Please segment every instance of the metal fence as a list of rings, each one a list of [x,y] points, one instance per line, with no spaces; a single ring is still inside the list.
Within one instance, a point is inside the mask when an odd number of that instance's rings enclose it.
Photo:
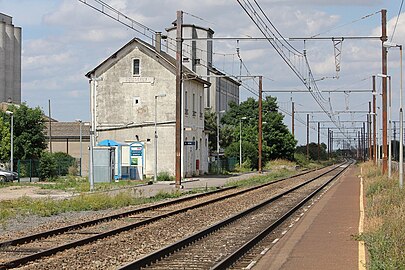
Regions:
[[[221,158],[218,160],[214,159],[216,160],[209,162],[209,167],[208,165],[209,173],[212,174],[223,174],[227,172],[234,171],[235,169],[235,167],[238,163],[239,162],[237,158],[235,157],[231,157],[229,158]]]

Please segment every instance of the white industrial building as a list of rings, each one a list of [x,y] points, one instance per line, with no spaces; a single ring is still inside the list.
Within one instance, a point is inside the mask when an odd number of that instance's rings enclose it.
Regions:
[[[155,122],[156,124],[157,136],[158,172],[167,172],[171,175],[175,175],[175,161],[176,155],[175,146],[176,92],[175,59],[161,50],[160,41],[153,47],[139,39],[135,38],[128,43],[98,66],[86,74],[90,82],[93,115],[96,129],[96,144],[104,140],[110,140],[130,144],[139,141],[145,149],[137,152],[142,155],[142,174],[147,175],[153,175],[155,159]],[[183,73],[183,148],[183,177],[202,174],[208,171],[208,146],[207,137],[204,131],[204,87],[209,86],[209,82],[200,78],[190,69],[184,68]],[[132,162],[132,157],[123,157],[123,162],[128,159]],[[136,152],[131,150],[130,155]]]
[[[12,17],[4,14],[0,13],[0,102],[14,103],[19,104],[21,103],[21,45],[22,31],[21,27],[15,27],[12,22]]]
[[[210,87],[206,88],[204,95],[204,107],[210,109],[214,112],[227,111],[231,101],[239,105],[239,89],[240,83],[232,78],[217,70],[213,65],[213,43],[212,39],[215,32],[211,29],[189,24],[182,24],[183,32],[183,65],[199,75],[201,77],[210,82]],[[176,52],[176,23],[173,22],[174,26],[166,29],[168,38],[167,43],[168,53],[174,57]]]

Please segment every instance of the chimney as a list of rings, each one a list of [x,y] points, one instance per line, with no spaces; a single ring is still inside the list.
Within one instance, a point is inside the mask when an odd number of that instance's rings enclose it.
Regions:
[[[155,49],[159,54],[161,51],[161,41],[162,37],[161,32],[156,32],[155,41]]]

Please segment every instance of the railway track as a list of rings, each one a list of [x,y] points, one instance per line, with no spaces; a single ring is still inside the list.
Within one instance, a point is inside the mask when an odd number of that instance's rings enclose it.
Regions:
[[[277,183],[309,174],[314,173],[313,170],[295,175],[289,178],[282,179],[259,186],[241,190],[237,190],[230,188],[204,194],[200,194],[154,205],[94,220],[76,224],[11,240],[0,243],[0,269],[7,269],[12,268],[37,260],[46,256],[50,256],[58,252],[83,245],[145,225],[161,219],[191,210],[200,207],[261,189]]]
[[[294,213],[335,179],[344,171],[348,168],[348,165],[343,165],[302,183],[298,184],[291,188],[267,199],[258,204],[228,218],[194,234],[143,257],[120,268],[121,269],[226,269],[233,265],[250,250],[263,239],[277,228]]]

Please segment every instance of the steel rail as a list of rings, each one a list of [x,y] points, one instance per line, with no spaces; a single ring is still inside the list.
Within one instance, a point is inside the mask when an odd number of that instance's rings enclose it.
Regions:
[[[205,193],[198,194],[160,203],[145,207],[140,208],[117,214],[111,215],[104,217],[80,223],[78,223],[39,233],[26,236],[2,242],[0,242],[0,248],[7,246],[13,246],[26,243],[43,238],[52,236],[66,232],[91,226],[99,223],[121,218],[151,210],[168,206],[190,200],[211,195],[235,188],[236,187],[229,187]]]
[[[339,168],[343,164],[340,164],[332,169],[325,172],[288,190],[272,197],[271,198],[252,207],[215,224],[207,228],[192,235],[156,251],[126,265],[119,268],[121,270],[140,269],[162,259],[163,258],[199,240],[229,224],[254,211],[262,207],[267,205],[272,202],[294,191]]]
[[[230,267],[235,263],[256,245],[266,237],[279,226],[288,218],[324,188],[331,182],[337,178],[345,171],[349,168],[350,164],[349,165],[333,177],[318,188],[297,204],[287,212],[281,217],[274,222],[265,229],[250,240],[237,250],[231,254],[211,268],[213,270],[219,270],[226,269]]]
[[[95,235],[55,247],[30,255],[0,264],[0,269],[7,269],[19,266],[24,264],[44,257],[49,256],[61,251],[93,242],[97,240],[121,233],[156,221],[165,218],[184,212],[194,209],[232,197],[255,190],[289,179],[304,175],[314,171],[315,170],[310,170],[288,177],[277,180],[257,186],[241,190],[237,192],[230,194],[204,202],[191,206],[176,210],[140,221]],[[184,201],[196,198],[197,196],[181,198],[183,200],[178,200],[166,202],[156,205],[134,210],[128,212],[134,212],[138,213],[160,208]],[[55,231],[60,230],[58,229],[52,230],[53,236]],[[202,196],[208,193],[196,194]],[[122,214],[112,216],[122,216]],[[233,186],[227,189],[235,188]],[[104,220],[109,218],[100,218]],[[85,222],[85,223],[94,222],[94,221]],[[14,243],[11,239],[10,243]],[[326,173],[334,169],[336,168],[327,171]],[[210,193],[211,194],[215,193],[215,191]],[[44,233],[39,233],[38,236]],[[224,190],[219,190],[219,192]],[[131,215],[128,214],[124,216]],[[71,226],[67,226],[66,228]]]
[[[197,194],[169,201],[160,203],[145,207],[140,208],[117,214],[111,215],[104,217],[80,223],[78,223],[39,233],[26,236],[2,242],[0,242],[0,248],[7,246],[13,246],[26,243],[43,238],[52,236],[77,229],[88,227],[100,223],[109,221],[152,210],[172,205],[199,198],[208,196],[214,194],[224,192],[228,190],[235,189],[235,185],[230,187],[227,187],[217,190],[200,194]],[[251,190],[257,189],[265,186],[271,184],[291,178],[301,176],[309,173],[315,170],[310,170],[295,175],[253,187],[240,191],[241,192],[247,192]]]

